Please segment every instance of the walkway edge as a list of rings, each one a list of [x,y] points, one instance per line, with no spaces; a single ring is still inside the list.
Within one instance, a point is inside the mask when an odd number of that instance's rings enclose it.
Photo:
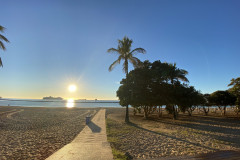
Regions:
[[[103,160],[111,160],[113,159],[112,150],[107,140],[106,129],[105,114],[106,110],[104,109],[100,109],[92,119],[91,123],[85,126],[83,130],[78,134],[72,142],[66,145],[54,153],[49,157],[45,160],[96,160],[94,159]]]

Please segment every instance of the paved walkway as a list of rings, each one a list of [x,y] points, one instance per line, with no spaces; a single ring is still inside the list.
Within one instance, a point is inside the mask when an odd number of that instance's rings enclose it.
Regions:
[[[106,131],[105,120],[105,109],[101,109],[93,118],[91,123],[88,124],[72,142],[66,145],[62,148],[46,159],[47,160],[112,160],[113,158],[112,151],[110,145],[107,141]]]

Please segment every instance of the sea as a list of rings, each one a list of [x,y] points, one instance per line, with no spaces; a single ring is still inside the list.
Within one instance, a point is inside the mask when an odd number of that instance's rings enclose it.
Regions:
[[[10,98],[6,99],[5,98],[1,98],[0,101],[0,106],[13,106],[32,107],[66,107],[70,108],[77,107],[86,107],[84,108],[93,107],[122,107],[117,100],[53,100],[47,99],[49,100],[37,99],[14,99]]]
[[[86,107],[84,108],[93,107],[122,107],[119,103],[119,101],[117,100],[74,100],[70,99],[66,100],[56,100],[46,99],[48,100],[42,99],[23,99],[5,98],[0,98],[0,106],[12,106],[31,107],[66,107],[70,108],[77,107]],[[219,108],[216,106],[212,106],[209,108]],[[230,108],[232,106],[227,106],[227,108]],[[162,108],[165,108],[165,106],[162,106]],[[201,105],[200,108],[202,107]]]

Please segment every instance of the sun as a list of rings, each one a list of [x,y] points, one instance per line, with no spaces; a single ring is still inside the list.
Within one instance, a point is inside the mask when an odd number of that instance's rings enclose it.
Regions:
[[[72,84],[70,86],[69,84],[68,90],[71,92],[75,92],[77,88],[76,85]]]

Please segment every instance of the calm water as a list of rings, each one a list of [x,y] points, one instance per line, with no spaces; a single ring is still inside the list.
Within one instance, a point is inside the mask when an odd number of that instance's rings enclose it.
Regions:
[[[16,106],[35,107],[75,107],[121,107],[118,102],[119,101],[101,100],[96,100],[98,101],[90,100],[85,100],[87,101],[79,100],[74,101],[62,100],[51,100],[33,99],[0,99],[0,106]]]

